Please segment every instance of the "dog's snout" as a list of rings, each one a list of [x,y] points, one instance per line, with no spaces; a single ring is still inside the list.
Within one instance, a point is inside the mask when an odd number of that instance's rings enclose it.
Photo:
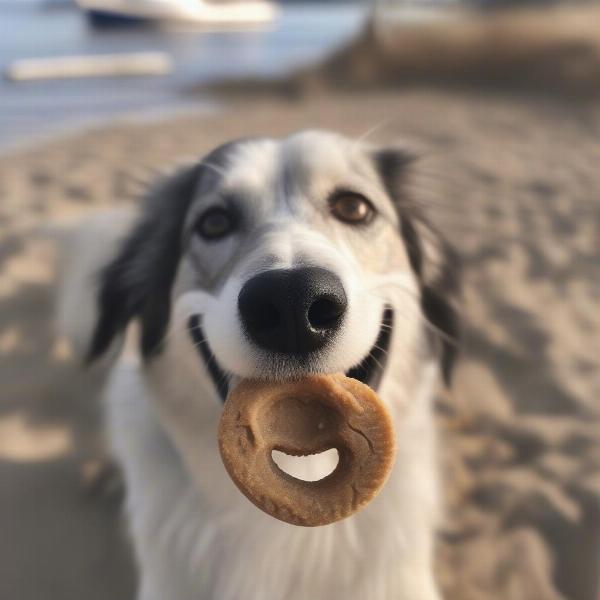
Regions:
[[[316,350],[325,345],[341,325],[347,306],[347,299],[341,280],[331,271],[318,267],[306,267],[302,268],[270,270],[255,276],[243,286],[238,299],[238,307],[243,326],[248,337],[261,348],[275,352],[293,354],[304,354]]]

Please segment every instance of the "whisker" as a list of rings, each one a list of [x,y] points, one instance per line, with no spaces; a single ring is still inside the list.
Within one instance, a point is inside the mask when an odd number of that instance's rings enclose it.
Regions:
[[[385,355],[389,355],[389,351],[376,344],[374,344],[373,347],[381,352]]]
[[[460,347],[459,346],[458,342],[433,323],[419,310],[416,314],[417,317],[425,327],[442,338],[442,339],[456,348]],[[420,300],[409,290],[404,288],[400,285],[398,285],[406,294],[411,294],[413,298]],[[408,321],[410,316],[401,311],[397,310],[396,313],[403,317]],[[377,294],[372,294],[376,297],[388,302],[388,298]]]
[[[221,374],[219,378],[219,384],[226,384],[229,389],[231,382],[233,375],[224,370],[221,366],[220,368],[221,370]]]
[[[455,339],[450,336],[433,323],[421,312],[418,313],[418,318],[427,329],[436,334],[445,341],[453,346],[453,347],[458,348],[459,344]],[[409,317],[403,313],[399,313],[403,316],[408,320]]]
[[[383,127],[388,126],[396,120],[395,118],[388,117],[390,118],[383,119],[371,127],[364,133],[359,136],[353,140],[352,148],[354,149],[360,144],[364,142],[372,135]]]
[[[194,312],[189,314],[181,315],[174,315],[172,320],[172,324],[166,332],[164,337],[164,341],[169,341],[175,337],[181,330],[186,329],[190,326],[189,323],[190,318],[194,316]],[[198,329],[199,325],[191,327],[193,329]]]
[[[223,177],[227,177],[227,171],[221,167],[212,163],[204,161],[201,161],[201,165],[205,166],[211,169]]]
[[[384,367],[378,359],[374,356],[372,351],[370,351],[368,356],[377,363],[378,366],[383,372],[384,368]]]

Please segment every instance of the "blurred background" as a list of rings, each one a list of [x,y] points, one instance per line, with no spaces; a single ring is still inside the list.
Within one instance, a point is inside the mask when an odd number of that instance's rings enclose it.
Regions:
[[[0,0],[0,471],[0,600],[133,599],[136,575],[120,514],[123,486],[107,467],[96,374],[84,371],[55,323],[60,241],[83,217],[108,208],[136,203],[142,184],[182,157],[199,156],[231,137],[254,134],[281,135],[306,127],[324,127],[382,144],[402,141],[414,146],[422,156],[412,191],[460,253],[465,270],[463,355],[451,390],[440,389],[437,406],[447,507],[438,545],[438,578],[449,600],[600,600],[600,79],[600,2],[500,0],[247,1],[239,0]]]

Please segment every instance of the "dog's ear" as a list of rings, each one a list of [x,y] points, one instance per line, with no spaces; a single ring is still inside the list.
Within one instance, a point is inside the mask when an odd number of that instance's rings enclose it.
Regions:
[[[98,358],[106,352],[114,339],[122,333],[132,319],[139,319],[141,326],[141,349],[144,356],[148,356],[158,351],[167,328],[171,305],[170,297],[181,254],[181,235],[186,214],[198,186],[201,170],[201,164],[181,169],[174,174],[161,179],[149,192],[140,218],[129,233],[116,256],[100,273],[98,297],[98,307],[99,313],[88,354],[89,363]]]
[[[402,148],[387,148],[375,151],[373,155],[376,168],[386,189],[396,208],[400,221],[400,232],[406,246],[411,267],[419,283],[423,313],[430,326],[431,339],[439,350],[442,371],[446,384],[450,384],[453,367],[456,359],[461,330],[459,314],[457,308],[460,296],[460,268],[458,256],[442,235],[430,222],[422,209],[411,197],[408,183],[411,177],[412,165],[417,159],[416,155]]]

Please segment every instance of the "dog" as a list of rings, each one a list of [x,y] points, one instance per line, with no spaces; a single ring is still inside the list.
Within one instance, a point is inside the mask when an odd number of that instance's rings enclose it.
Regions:
[[[100,272],[86,328],[77,322],[79,346],[89,337],[88,361],[109,371],[105,392],[110,445],[124,473],[127,490],[126,509],[140,573],[138,600],[440,600],[433,569],[434,538],[441,504],[432,403],[438,379],[450,380],[459,332],[459,271],[455,254],[439,232],[428,221],[409,186],[416,157],[404,147],[379,147],[326,131],[303,131],[282,139],[246,138],[230,142],[159,180],[150,190],[137,219],[125,227],[124,239],[115,243],[104,219]],[[392,413],[397,434],[397,459],[385,488],[366,508],[348,519],[323,527],[303,528],[283,523],[261,512],[238,491],[225,471],[218,452],[217,432],[223,401],[241,377],[280,381],[314,373],[343,373],[372,386]],[[278,466],[294,476],[311,481],[325,476],[336,467],[335,449],[310,458],[276,457]],[[93,271],[89,264],[77,267],[81,286],[71,285],[67,313],[74,314],[91,292],[81,273]]]

